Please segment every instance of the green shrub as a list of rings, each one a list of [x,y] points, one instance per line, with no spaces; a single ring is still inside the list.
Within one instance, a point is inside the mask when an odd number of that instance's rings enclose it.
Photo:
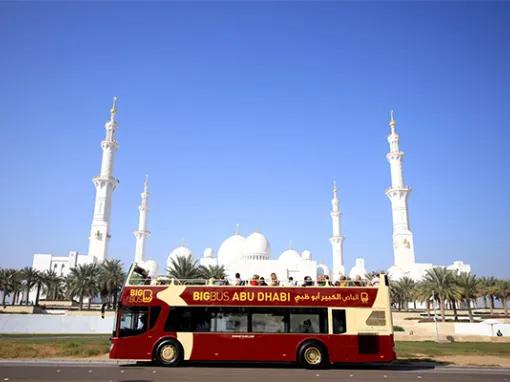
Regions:
[[[400,326],[395,325],[394,327],[393,325],[393,331],[396,332],[405,332],[404,328]]]

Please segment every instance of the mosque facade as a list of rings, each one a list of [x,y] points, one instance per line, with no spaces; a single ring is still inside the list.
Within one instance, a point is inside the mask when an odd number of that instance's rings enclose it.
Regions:
[[[315,260],[310,250],[306,249],[299,251],[291,246],[276,257],[272,258],[271,246],[267,237],[258,230],[244,237],[237,228],[235,233],[223,241],[216,251],[212,248],[206,248],[201,257],[197,259],[201,266],[223,265],[228,277],[233,278],[236,273],[240,273],[242,278],[248,278],[255,274],[268,278],[274,271],[280,280],[292,277],[296,280],[302,280],[306,275],[315,278],[321,275],[328,275],[335,280],[342,274],[353,278],[358,275],[365,277],[367,273],[364,258],[357,258],[353,266],[347,274],[344,262],[343,244],[345,239],[341,229],[341,211],[336,184],[333,184],[330,215],[332,224],[330,240],[332,268]],[[92,179],[96,192],[94,209],[89,238],[89,248],[86,256],[71,250],[67,256],[55,256],[51,254],[34,254],[32,267],[42,272],[52,269],[61,276],[69,275],[70,269],[82,264],[95,262],[100,263],[108,258],[108,244],[111,238],[110,229],[113,192],[118,184],[118,180],[113,175],[115,154],[118,147],[116,136],[118,125],[115,118],[117,111],[115,97],[109,119],[105,125],[106,135],[101,143],[102,157],[100,174]],[[392,236],[394,260],[388,271],[391,278],[397,280],[405,276],[418,280],[422,279],[428,269],[435,266],[430,263],[417,263],[415,259],[413,234],[409,225],[408,200],[411,188],[404,184],[403,169],[403,154],[399,146],[400,138],[396,131],[396,123],[392,112],[389,124],[390,132],[388,139],[390,150],[386,156],[390,166],[391,186],[385,192],[391,203],[393,230]],[[136,242],[134,262],[148,270],[151,276],[156,276],[159,268],[155,261],[146,259],[145,249],[150,233],[147,226],[149,206],[149,186],[146,178],[139,208],[139,218],[138,227],[134,232]],[[170,252],[165,266],[170,267],[173,260],[179,257],[193,256],[192,250],[181,244]],[[458,259],[446,267],[457,272],[470,272],[471,266]]]

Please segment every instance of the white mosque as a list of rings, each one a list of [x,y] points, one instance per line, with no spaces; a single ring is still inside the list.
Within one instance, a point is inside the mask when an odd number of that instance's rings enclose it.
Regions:
[[[274,271],[281,280],[292,276],[296,281],[308,276],[315,278],[321,275],[327,275],[336,280],[340,274],[346,274],[343,253],[344,237],[341,230],[341,212],[336,184],[334,184],[331,205],[332,234],[329,240],[331,244],[332,269],[314,260],[311,251],[306,249],[300,252],[290,246],[276,258],[271,258],[271,246],[267,236],[257,231],[247,236],[241,235],[238,227],[234,234],[223,241],[216,252],[211,248],[206,248],[198,260],[201,265],[223,265],[229,277],[233,277],[238,271],[244,279],[256,274],[267,278]],[[117,110],[115,97],[109,119],[105,124],[106,136],[101,143],[102,155],[100,174],[92,179],[96,190],[95,204],[89,238],[88,255],[83,255],[71,250],[67,256],[54,256],[50,254],[34,254],[32,267],[40,271],[52,269],[62,276],[67,275],[72,268],[80,264],[96,262],[100,263],[108,258],[108,244],[111,237],[110,230],[112,195],[119,182],[113,175],[115,154],[118,147],[116,136],[118,125],[115,119]],[[402,162],[404,153],[399,150],[399,136],[396,132],[396,124],[392,111],[390,121],[390,133],[388,137],[390,148],[387,158],[390,164],[391,178],[391,187],[386,190],[386,194],[391,201],[393,225],[393,242],[394,262],[388,271],[392,279],[399,279],[405,276],[418,280],[422,279],[427,269],[434,267],[431,263],[415,263],[413,236],[409,226],[408,209],[407,200],[411,189],[404,184]],[[149,201],[148,179],[146,177],[140,203],[138,229],[134,232],[136,243],[134,262],[148,270],[151,276],[157,275],[158,267],[155,261],[145,259],[146,242],[151,232],[147,228]],[[166,264],[168,268],[176,257],[193,256],[192,251],[183,244],[170,252]],[[351,279],[358,275],[364,277],[367,273],[364,258],[357,258],[348,275]],[[458,272],[470,272],[470,266],[460,261],[456,261],[447,267]]]

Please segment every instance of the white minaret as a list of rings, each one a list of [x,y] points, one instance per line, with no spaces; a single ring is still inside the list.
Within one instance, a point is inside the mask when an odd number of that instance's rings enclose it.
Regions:
[[[340,215],[339,200],[337,196],[337,192],[336,181],[333,185],[333,197],[331,201],[332,209],[330,214],[332,219],[332,237],[330,238],[330,242],[332,246],[333,268],[332,279],[338,279],[340,272],[345,276],[345,271],[343,257],[343,244],[344,238],[341,233]]]
[[[139,208],[139,218],[138,229],[134,233],[136,240],[136,244],[135,257],[134,261],[138,264],[143,264],[145,261],[145,250],[146,240],[150,234],[150,231],[147,230],[147,216],[149,207],[148,204],[148,198],[149,194],[148,189],[148,176],[146,176],[144,184],[144,190],[141,194],[141,202]]]
[[[118,126],[115,117],[117,111],[116,106],[116,96],[113,100],[113,105],[110,111],[110,120],[105,124],[106,134],[105,138],[101,143],[101,147],[103,151],[100,174],[92,179],[96,189],[96,194],[94,211],[89,240],[89,246],[88,255],[92,261],[102,263],[108,256],[108,244],[110,237],[110,224],[112,193],[118,184],[119,180],[113,177],[113,170],[115,154],[118,147],[115,135]]]
[[[386,194],[390,200],[392,207],[393,230],[394,265],[404,271],[409,270],[415,263],[413,235],[409,227],[407,199],[411,189],[404,184],[402,162],[404,154],[399,148],[399,135],[395,132],[396,123],[394,119],[393,111],[391,111],[389,126],[391,130],[388,139],[390,150],[386,157],[390,165],[391,175],[391,187],[386,190]]]

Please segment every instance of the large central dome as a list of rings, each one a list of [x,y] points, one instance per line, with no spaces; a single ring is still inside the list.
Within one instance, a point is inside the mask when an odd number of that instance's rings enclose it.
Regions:
[[[246,239],[242,236],[238,234],[234,234],[225,240],[221,245],[218,250],[218,263],[227,266],[232,263],[240,260],[244,251],[245,243]]]
[[[243,255],[243,259],[250,260],[269,260],[271,252],[270,244],[268,240],[261,232],[255,232],[248,236],[245,243],[245,250]]]

